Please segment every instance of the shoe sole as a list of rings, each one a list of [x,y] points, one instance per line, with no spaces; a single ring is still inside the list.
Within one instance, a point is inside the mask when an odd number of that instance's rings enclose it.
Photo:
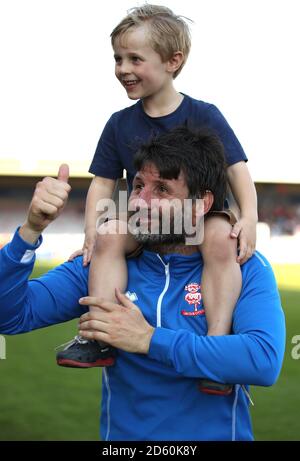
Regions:
[[[225,391],[209,389],[207,388],[199,388],[199,390],[203,393],[211,395],[225,396],[229,396],[232,392],[233,389],[231,387],[230,389]]]
[[[115,363],[115,359],[113,358],[108,358],[106,359],[101,359],[94,362],[89,363],[87,362],[78,362],[73,360],[67,359],[58,359],[57,361],[57,365],[65,367],[78,368],[85,368],[102,367],[111,366]]]

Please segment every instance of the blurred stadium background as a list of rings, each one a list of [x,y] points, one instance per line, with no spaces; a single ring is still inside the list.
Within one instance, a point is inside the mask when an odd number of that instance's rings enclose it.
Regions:
[[[279,381],[271,389],[257,388],[252,389],[255,405],[252,411],[256,440],[300,440],[299,412],[300,408],[299,381],[300,361],[292,358],[292,338],[300,333],[300,206],[299,141],[296,130],[299,104],[299,70],[294,67],[293,51],[298,42],[293,35],[297,27],[294,1],[202,1],[198,5],[192,0],[182,8],[180,1],[154,1],[194,19],[193,41],[197,37],[187,67],[178,79],[177,89],[200,99],[214,102],[222,111],[235,130],[250,159],[249,166],[257,187],[259,216],[257,249],[264,253],[273,265],[279,286],[287,322],[287,341],[285,362]],[[85,198],[91,177],[87,172],[100,132],[111,113],[130,104],[113,76],[113,63],[108,37],[112,27],[135,2],[113,0],[105,10],[105,19],[99,2],[59,0],[0,2],[0,41],[8,46],[0,54],[6,71],[1,74],[0,94],[1,101],[0,116],[1,127],[0,148],[0,247],[9,241],[13,231],[24,219],[36,182],[45,175],[55,175],[61,161],[70,163],[72,193],[62,216],[45,231],[43,246],[37,252],[37,265],[33,275],[38,275],[66,258],[82,245]],[[6,337],[7,360],[0,360],[0,440],[98,440],[99,399],[101,382],[99,370],[66,370],[56,366],[54,348],[74,335],[77,326],[76,321],[15,337]],[[213,21],[223,41],[213,39],[209,29]],[[231,69],[217,79],[214,66]],[[206,64],[199,73],[198,52]],[[284,39],[276,33],[285,24]],[[199,46],[209,38],[209,48]],[[16,77],[16,70],[21,63],[22,73]],[[284,120],[283,113],[288,113],[288,121]]]

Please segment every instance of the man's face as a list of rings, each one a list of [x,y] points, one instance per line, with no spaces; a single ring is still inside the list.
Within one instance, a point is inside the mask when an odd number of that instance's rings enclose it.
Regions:
[[[133,189],[129,199],[129,210],[133,212],[139,211],[138,226],[136,220],[129,224],[129,228],[139,242],[144,243],[185,243],[184,218],[184,211],[189,193],[183,173],[181,173],[177,179],[164,179],[160,177],[159,172],[153,164],[146,164],[144,168],[136,174],[133,183]],[[136,212],[133,216],[137,216]]]

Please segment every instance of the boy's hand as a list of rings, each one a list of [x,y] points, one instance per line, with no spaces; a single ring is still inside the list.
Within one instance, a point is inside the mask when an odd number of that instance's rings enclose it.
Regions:
[[[247,218],[241,218],[233,227],[231,233],[231,238],[237,238],[239,243],[238,248],[239,246],[239,254],[237,257],[237,262],[240,264],[244,264],[253,254],[255,250],[256,242],[256,220],[251,219]]]
[[[86,231],[85,235],[85,239],[83,247],[83,265],[86,266],[90,263],[93,251],[94,251],[95,246],[96,242],[97,234],[96,228],[93,228]]]
[[[90,263],[92,254],[95,246],[96,241],[97,233],[96,229],[91,229],[93,230],[86,231],[84,245],[83,243],[83,248],[72,253],[68,259],[68,261],[71,261],[78,256],[84,255],[83,256],[83,266],[87,266]]]
[[[78,256],[84,255],[83,254],[83,249],[78,249],[80,250],[77,250],[74,252],[69,256],[68,261],[72,261],[74,259]]]

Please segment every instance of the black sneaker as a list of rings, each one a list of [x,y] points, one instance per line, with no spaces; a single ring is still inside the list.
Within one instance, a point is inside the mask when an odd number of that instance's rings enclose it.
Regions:
[[[60,366],[76,368],[104,367],[113,365],[115,361],[115,357],[116,353],[114,348],[103,342],[99,342],[94,340],[89,341],[77,335],[74,339],[69,342],[63,350],[58,352],[56,356],[57,364]]]
[[[200,380],[200,381],[198,386],[200,391],[204,393],[212,395],[227,396],[231,394],[233,390],[233,385],[231,384],[225,384],[204,379]]]

